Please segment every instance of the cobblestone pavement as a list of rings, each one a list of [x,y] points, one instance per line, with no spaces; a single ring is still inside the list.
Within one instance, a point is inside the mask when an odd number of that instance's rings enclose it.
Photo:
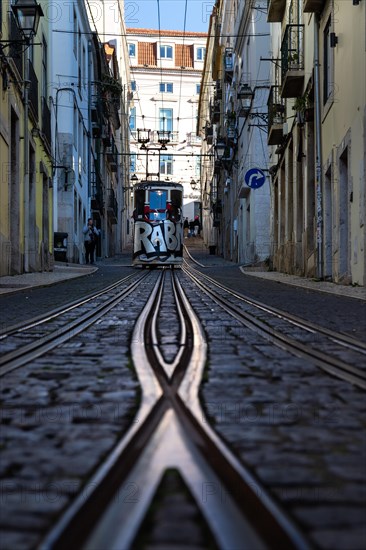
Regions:
[[[2,409],[1,452],[1,486],[0,545],[2,550],[23,550],[37,547],[40,539],[56,520],[64,509],[78,493],[87,495],[90,489],[89,481],[95,469],[133,422],[139,422],[135,416],[139,401],[139,385],[130,363],[129,344],[136,317],[150,295],[155,277],[151,277],[141,287],[85,331],[51,352],[27,365],[11,372],[1,379],[0,398]],[[123,488],[118,497],[123,498]]]
[[[199,314],[209,340],[209,365],[201,392],[202,401],[210,423],[259,480],[302,526],[317,547],[324,549],[359,550],[366,547],[365,528],[365,402],[363,393],[344,382],[326,375],[311,364],[271,345],[218,310],[217,306],[201,296],[192,287],[190,299],[199,309]],[[37,543],[40,534],[79,490],[87,490],[87,480],[96,465],[130,423],[137,405],[138,385],[129,368],[128,342],[136,313],[125,307],[97,325],[79,340],[69,342],[46,359],[39,359],[32,374],[28,366],[15,371],[2,382],[1,393],[6,432],[2,431],[2,504],[6,503],[5,514],[0,517],[7,539],[1,550],[29,549]],[[320,324],[364,338],[366,325],[365,302],[362,298],[363,289],[354,289],[352,296],[342,296],[339,286],[322,293],[307,287],[322,284],[311,282],[304,288],[292,285],[294,280],[277,273],[277,281],[265,279],[260,273],[243,274],[238,266],[212,255],[197,241],[189,246],[191,253],[207,267],[201,270],[230,286],[263,302],[302,316]],[[101,262],[94,273],[50,286],[20,290],[0,297],[4,325],[14,324],[81,296],[131,273],[130,254]],[[222,488],[216,488],[211,498],[222,498]],[[23,530],[18,529],[21,512]]]
[[[96,267],[56,264],[54,273],[35,273],[11,277],[0,278],[0,306],[2,311],[0,327],[0,332],[8,327],[38,315],[46,313],[51,310],[110,284],[132,273],[131,260],[131,255],[127,253],[116,257],[97,262]]]
[[[189,250],[194,259],[203,264],[204,268],[196,266],[197,269],[229,287],[252,298],[274,307],[278,308],[330,329],[345,333],[364,340],[366,332],[366,289],[362,287],[355,287],[340,285],[287,275],[282,273],[261,271],[242,271],[238,265],[226,261],[219,257],[209,255],[201,240],[200,244],[189,244]]]
[[[264,486],[301,526],[317,547],[325,549],[360,550],[366,544],[365,516],[365,483],[366,479],[365,432],[364,418],[366,406],[363,392],[322,372],[309,361],[298,358],[271,344],[224,313],[208,297],[204,297],[192,287],[189,295],[194,309],[198,311],[209,341],[208,367],[201,391],[201,399],[209,422],[258,479],[257,492]],[[222,498],[223,487],[211,489],[212,498]],[[185,282],[186,290],[190,283]]]

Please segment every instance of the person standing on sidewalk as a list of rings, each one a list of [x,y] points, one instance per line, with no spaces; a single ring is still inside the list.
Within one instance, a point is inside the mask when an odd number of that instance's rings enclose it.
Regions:
[[[88,222],[83,229],[83,233],[85,236],[84,240],[86,264],[89,264],[94,265],[94,253],[97,242],[98,237],[100,233],[98,229],[94,225],[92,218],[88,218]]]

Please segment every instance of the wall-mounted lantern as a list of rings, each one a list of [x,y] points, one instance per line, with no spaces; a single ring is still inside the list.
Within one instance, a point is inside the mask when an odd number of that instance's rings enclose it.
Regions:
[[[247,117],[250,112],[252,104],[254,97],[254,92],[248,84],[242,84],[239,89],[237,93],[237,98],[240,104],[239,117]]]
[[[219,161],[222,160],[225,154],[227,147],[226,142],[222,140],[218,140],[216,143],[215,148],[217,158]]]

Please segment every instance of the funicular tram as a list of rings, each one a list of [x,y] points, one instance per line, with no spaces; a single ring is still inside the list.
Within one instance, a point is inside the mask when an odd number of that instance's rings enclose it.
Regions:
[[[160,266],[177,266],[182,264],[183,258],[183,221],[182,214],[183,186],[178,183],[162,181],[143,181],[134,187],[134,208],[133,217],[134,221],[133,238],[133,266]]]

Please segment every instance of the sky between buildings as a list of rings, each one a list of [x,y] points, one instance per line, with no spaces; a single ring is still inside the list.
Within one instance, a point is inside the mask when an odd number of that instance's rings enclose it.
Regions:
[[[127,27],[159,29],[159,12],[160,14],[160,30],[184,30],[184,22],[186,31],[203,32],[208,32],[208,28],[209,20],[215,0],[125,0],[125,23]]]

